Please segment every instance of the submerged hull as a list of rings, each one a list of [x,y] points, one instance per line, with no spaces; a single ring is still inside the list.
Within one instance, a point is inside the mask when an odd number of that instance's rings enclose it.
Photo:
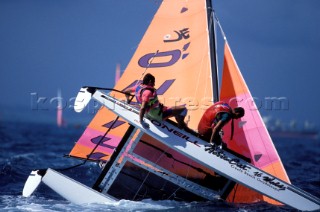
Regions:
[[[108,195],[104,195],[97,191],[66,176],[52,169],[48,168],[47,170],[41,170],[33,171],[29,177],[26,183],[25,187],[23,191],[23,196],[28,196],[32,194],[32,192],[29,192],[28,189],[29,185],[33,183],[33,179],[41,178],[41,181],[62,197],[71,202],[75,204],[80,204],[101,203],[114,202],[118,200],[113,197]],[[39,184],[34,186],[36,188]]]

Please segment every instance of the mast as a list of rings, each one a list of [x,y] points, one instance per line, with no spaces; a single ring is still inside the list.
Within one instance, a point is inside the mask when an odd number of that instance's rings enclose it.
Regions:
[[[219,101],[219,91],[218,72],[217,61],[216,46],[216,42],[215,27],[213,13],[213,9],[211,0],[206,0],[207,14],[208,27],[209,35],[209,41],[211,60],[211,72],[213,91],[213,101],[215,102]]]

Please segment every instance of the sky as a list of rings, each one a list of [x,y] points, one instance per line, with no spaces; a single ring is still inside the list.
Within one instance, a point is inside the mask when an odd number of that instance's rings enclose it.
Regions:
[[[30,119],[34,121],[48,119],[47,113],[54,111],[56,104],[57,89],[61,89],[66,107],[72,104],[68,100],[75,97],[80,88],[85,85],[105,87],[114,87],[114,81],[116,64],[120,63],[122,71],[128,63],[159,6],[160,0],[23,0],[0,0],[0,87],[2,92],[0,104],[0,119]],[[301,126],[307,121],[320,128],[319,114],[318,110],[320,91],[318,87],[320,76],[319,72],[320,62],[320,0],[213,0],[213,5],[235,58],[251,92],[261,106],[260,112],[264,116],[271,116],[275,119],[281,119],[285,124],[296,119]],[[269,109],[266,105],[271,97],[286,99],[287,105],[279,109]],[[82,119],[83,117],[68,108],[69,119]],[[47,99],[42,104],[37,104],[38,99]],[[224,47],[218,44],[218,50]]]

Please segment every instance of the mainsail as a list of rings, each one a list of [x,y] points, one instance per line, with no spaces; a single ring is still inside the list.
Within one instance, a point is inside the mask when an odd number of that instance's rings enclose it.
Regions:
[[[205,108],[209,106],[213,101],[212,96],[213,96],[211,75],[211,65],[209,45],[207,14],[205,1],[163,1],[148,28],[130,62],[115,87],[115,89],[121,90],[139,83],[145,73],[150,73],[154,75],[156,80],[157,93],[161,102],[168,106],[184,104],[188,107],[188,126],[195,130]],[[72,156],[86,158],[91,150],[103,135],[116,117],[111,111],[102,108],[98,112],[81,137],[70,154]],[[120,140],[128,126],[122,120],[118,120],[117,124],[112,128],[105,139],[104,137],[103,146],[98,147],[94,155],[99,155],[99,158],[91,156],[90,159],[107,160],[109,155]]]
[[[185,104],[188,109],[187,121],[189,128],[196,130],[199,121],[205,109],[219,99],[213,98],[218,82],[212,78],[212,71],[213,56],[210,50],[210,43],[208,25],[213,24],[208,21],[208,17],[212,17],[211,10],[207,10],[207,1],[203,0],[164,0],[154,17],[126,69],[114,88],[118,90],[122,90],[141,82],[142,78],[147,72],[155,75],[157,91],[160,101],[167,106],[171,106]],[[247,114],[240,120],[235,121],[234,139],[230,142],[230,126],[226,126],[224,139],[227,143],[229,148],[251,159],[254,165],[288,182],[289,180],[276,150],[264,125],[258,110],[253,110],[252,97],[240,72],[233,57],[230,49],[226,43],[222,85],[220,95],[220,100],[228,102],[233,106],[239,105],[245,108]],[[98,112],[86,129],[70,153],[70,156],[96,161],[108,161],[130,125],[120,118],[119,120],[113,112],[103,107]],[[160,166],[189,179],[205,180],[206,176],[215,174],[210,170],[206,169],[195,162],[164,146],[151,137],[145,134],[141,138],[136,150],[141,155]],[[237,186],[226,200],[234,202],[255,202],[262,199],[269,201],[265,197],[244,187]],[[113,95],[118,98],[123,98],[123,95],[114,92]],[[168,157],[162,157],[164,151]]]

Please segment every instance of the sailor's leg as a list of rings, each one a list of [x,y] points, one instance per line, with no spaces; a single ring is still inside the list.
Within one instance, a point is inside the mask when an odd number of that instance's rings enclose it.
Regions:
[[[163,119],[166,119],[174,116],[178,124],[178,127],[182,129],[186,128],[187,126],[184,120],[187,114],[187,108],[186,110],[185,106],[181,105],[182,106],[177,106],[165,109],[165,111],[163,113]]]

